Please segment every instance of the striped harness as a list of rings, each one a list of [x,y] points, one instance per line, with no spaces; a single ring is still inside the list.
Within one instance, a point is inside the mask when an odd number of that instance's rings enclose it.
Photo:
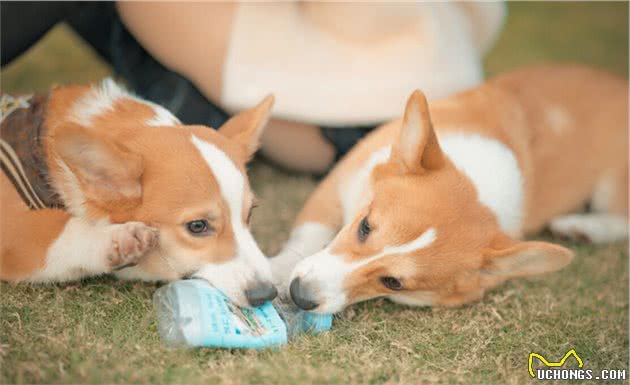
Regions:
[[[9,95],[3,94],[0,98],[0,163],[2,169],[28,207],[33,210],[48,208],[64,208],[63,202],[60,197],[52,188],[48,179],[48,170],[44,140],[46,129],[44,122],[48,95],[24,96],[15,98]]]

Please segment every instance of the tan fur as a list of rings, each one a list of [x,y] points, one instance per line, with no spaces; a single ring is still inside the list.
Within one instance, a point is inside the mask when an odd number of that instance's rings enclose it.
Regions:
[[[543,242],[521,242],[503,233],[492,211],[480,203],[473,183],[447,159],[443,159],[440,147],[433,130],[440,136],[450,132],[476,133],[503,143],[514,153],[524,180],[524,215],[520,235],[537,233],[554,217],[579,209],[590,200],[600,181],[607,176],[614,180],[612,193],[603,210],[628,216],[628,82],[600,71],[578,66],[540,66],[516,70],[491,80],[484,85],[431,104],[429,113],[422,110],[425,103],[421,94],[415,93],[408,102],[404,120],[397,120],[380,127],[358,144],[337,166],[315,191],[298,217],[296,226],[309,222],[318,222],[340,231],[330,247],[330,252],[349,261],[358,261],[376,254],[385,247],[409,242],[431,227],[437,230],[437,239],[426,248],[409,254],[387,256],[353,271],[343,282],[348,304],[383,295],[408,303],[422,297],[432,304],[457,305],[481,298],[484,291],[510,278],[538,274],[559,269],[571,261],[572,253],[563,247]],[[375,168],[370,186],[373,196],[368,205],[349,223],[342,227],[338,186],[353,175],[377,149],[393,143],[392,154],[388,162]],[[403,283],[404,290],[398,292],[386,289],[378,279],[393,275]],[[367,217],[373,228],[367,240],[361,243],[356,236],[360,221]],[[422,138],[414,142],[413,134],[400,129],[414,117],[422,128]]]
[[[3,172],[0,176],[0,193],[2,213],[2,222],[0,228],[0,276],[3,280],[16,281],[26,279],[31,273],[44,267],[46,251],[62,230],[69,218],[68,214],[60,210],[49,209],[34,211],[29,210]],[[25,237],[24,232],[28,230],[29,236]]]

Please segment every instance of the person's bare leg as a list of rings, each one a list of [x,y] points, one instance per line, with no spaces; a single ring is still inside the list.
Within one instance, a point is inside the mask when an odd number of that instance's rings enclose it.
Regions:
[[[128,2],[122,1],[116,3],[120,17],[135,38],[159,61],[166,67],[181,74],[193,82],[207,98],[217,103],[221,96],[224,59],[227,51],[236,4],[228,2]]]
[[[290,122],[278,119],[274,119],[269,122],[261,141],[262,142],[261,151],[263,155],[275,163],[292,170],[320,174],[326,172],[332,165],[335,159],[335,150],[332,144],[322,135],[319,127],[303,123]]]

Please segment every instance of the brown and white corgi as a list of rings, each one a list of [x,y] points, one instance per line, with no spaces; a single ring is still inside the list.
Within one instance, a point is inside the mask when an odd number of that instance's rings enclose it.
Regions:
[[[415,305],[458,305],[480,299],[485,291],[510,278],[535,275],[561,269],[573,259],[572,250],[546,242],[517,240],[524,235],[534,233],[548,225],[555,234],[601,242],[621,240],[628,236],[628,81],[599,71],[577,66],[541,66],[512,71],[471,90],[428,105],[424,96],[418,90],[409,97],[403,118],[382,126],[361,142],[347,155],[313,193],[298,217],[286,247],[271,261],[275,279],[301,308],[322,313],[337,312],[353,302],[384,296],[401,303]],[[590,202],[592,212],[570,214]]]
[[[126,279],[171,280],[195,274],[208,280],[239,305],[257,305],[276,296],[269,264],[249,231],[249,219],[255,200],[247,179],[245,165],[258,146],[258,140],[269,117],[274,98],[268,96],[256,107],[236,115],[217,131],[207,127],[183,125],[165,109],[129,94],[109,79],[99,87],[71,86],[55,88],[47,96],[21,100],[22,104],[2,120],[2,166],[5,172],[0,178],[2,199],[0,250],[0,279],[9,281],[46,282],[70,280],[107,273]]]

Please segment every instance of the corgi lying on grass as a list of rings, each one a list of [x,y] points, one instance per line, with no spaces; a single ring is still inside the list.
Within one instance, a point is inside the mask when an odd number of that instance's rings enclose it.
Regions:
[[[45,282],[70,280],[112,272],[120,278],[150,280],[172,280],[191,275],[202,276],[240,306],[257,306],[275,297],[277,291],[272,284],[270,265],[249,231],[249,219],[254,202],[244,166],[255,150],[273,104],[273,97],[268,97],[256,107],[236,115],[217,131],[207,127],[183,125],[165,109],[131,95],[109,80],[98,87],[71,86],[55,88],[46,96],[19,99],[3,111],[0,154],[4,173],[0,177],[2,212],[0,216],[0,279],[15,282]]]
[[[555,271],[567,265],[574,258],[571,250],[548,242],[518,240],[525,235],[535,233],[547,226],[557,235],[599,242],[613,242],[628,236],[628,81],[593,69],[576,66],[541,66],[517,70],[499,76],[476,88],[428,105],[422,93],[416,90],[408,100],[403,118],[378,128],[355,147],[316,189],[299,215],[286,246],[272,261],[275,282],[302,309],[323,313],[338,312],[351,303],[384,296],[402,304],[455,306],[480,299],[485,291],[511,278],[530,276]],[[574,213],[588,203],[592,212]]]

